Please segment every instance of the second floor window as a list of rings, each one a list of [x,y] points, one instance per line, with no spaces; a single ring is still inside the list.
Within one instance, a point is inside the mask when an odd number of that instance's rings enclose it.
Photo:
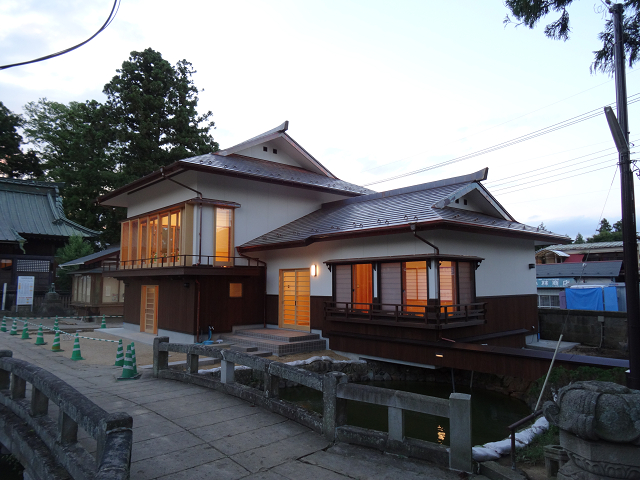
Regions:
[[[173,265],[181,262],[181,225],[183,214],[183,209],[173,209],[129,220],[123,221],[121,228],[121,249],[120,256],[122,267],[128,268],[160,264]]]

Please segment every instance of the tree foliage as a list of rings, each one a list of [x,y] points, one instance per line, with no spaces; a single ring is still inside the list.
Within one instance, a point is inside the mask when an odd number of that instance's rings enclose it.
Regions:
[[[575,0],[506,0],[505,4],[517,22],[532,29],[545,17],[550,14],[556,14],[557,18],[545,26],[545,35],[550,38],[565,41],[570,38],[571,28],[569,13],[567,9]],[[623,33],[625,55],[630,68],[640,59],[640,0],[628,0],[623,3],[624,15]],[[594,60],[591,66],[591,72],[599,71],[606,73],[614,73],[614,56],[613,49],[614,43],[613,24],[612,19],[605,20],[603,31],[597,36],[602,43],[602,48],[594,52]],[[513,23],[508,14],[504,20],[505,24]]]
[[[209,120],[212,115],[210,111],[201,116],[197,115],[198,90],[191,78],[195,71],[187,60],[180,60],[174,67],[157,52],[149,48],[141,52],[132,51],[129,60],[124,62],[111,81],[105,85],[103,92],[108,96],[107,105],[114,120],[120,151],[118,155],[125,183],[150,173],[160,167],[181,159],[218,150],[218,145],[208,133],[215,123]]]
[[[56,251],[56,260],[59,265],[94,253],[93,247],[79,235],[73,235],[69,237],[67,244]],[[78,270],[78,265],[64,269],[57,269],[56,289],[62,291],[69,291],[71,288],[71,272]]]
[[[66,184],[61,190],[66,217],[84,226],[103,232],[100,241],[103,245],[118,242],[120,235],[119,221],[125,216],[124,209],[111,209],[95,205],[96,198],[175,161],[192,156],[217,151],[218,145],[209,133],[214,124],[210,119],[213,113],[208,112],[201,116],[197,114],[198,91],[191,78],[195,72],[189,62],[182,60],[173,66],[154,50],[148,48],[142,52],[133,52],[104,89],[107,99],[104,105],[94,100],[64,104],[43,99],[25,105],[24,134],[35,146],[42,159],[47,179]]]
[[[581,233],[578,233],[573,243],[576,244],[583,244],[587,242],[585,240]]]
[[[86,227],[103,232],[101,244],[119,242],[119,222],[125,215],[124,209],[108,209],[94,204],[95,199],[118,186],[120,173],[114,154],[115,136],[107,109],[96,101],[88,101],[84,103],[72,102],[68,105],[41,99],[37,102],[30,102],[26,106],[25,134],[39,151],[49,180],[65,183],[61,190],[66,217]]]
[[[22,117],[12,112],[0,101],[0,175],[10,178],[36,178],[41,177],[44,173],[40,164],[40,160],[34,151],[30,150],[24,153],[21,148],[23,139],[18,130],[23,125],[24,121]]]
[[[586,243],[608,242],[619,241],[623,241],[622,232],[622,220],[619,220],[612,226],[606,218],[603,218],[597,231],[598,233],[591,237],[587,237]]]

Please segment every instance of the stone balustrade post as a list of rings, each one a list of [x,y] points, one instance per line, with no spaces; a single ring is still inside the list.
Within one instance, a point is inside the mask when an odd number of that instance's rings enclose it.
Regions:
[[[230,384],[235,382],[235,363],[224,359],[221,359],[221,382],[225,384]]]
[[[195,354],[187,354],[187,361],[186,370],[188,374],[196,374],[198,373],[199,365],[199,355]]]
[[[168,360],[169,352],[165,351],[160,351],[159,346],[162,343],[169,343],[169,337],[155,337],[153,347],[153,374],[154,378],[157,378],[159,374],[159,371],[168,369]]]
[[[31,402],[30,407],[30,412],[31,416],[36,417],[47,415],[48,411],[49,402],[49,398],[41,391],[32,384]]]
[[[25,398],[26,392],[26,381],[18,376],[14,373],[12,373],[10,382],[11,396],[11,400],[21,399]]]
[[[392,407],[388,407],[388,436],[389,440],[394,441],[402,442],[404,439],[404,410],[400,408]]]
[[[467,472],[472,472],[471,405],[471,396],[467,394],[457,393],[452,393],[449,398],[450,443],[450,468]]]
[[[335,441],[335,431],[337,427],[344,424],[346,420],[346,400],[337,398],[337,389],[339,384],[348,382],[348,377],[344,374],[340,372],[330,372],[324,375],[323,380],[323,435],[330,441]]]
[[[63,445],[73,444],[77,442],[77,437],[78,425],[70,416],[66,414],[62,408],[60,408],[58,418],[58,442]]]
[[[10,388],[11,381],[10,380],[11,376],[9,371],[0,369],[0,390],[4,390]],[[8,350],[0,350],[0,358],[5,357],[12,357],[12,351]]]

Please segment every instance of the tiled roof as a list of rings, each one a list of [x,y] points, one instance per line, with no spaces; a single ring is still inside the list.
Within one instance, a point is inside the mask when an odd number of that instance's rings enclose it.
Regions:
[[[16,242],[23,241],[25,235],[37,235],[63,237],[68,237],[75,234],[85,237],[97,237],[100,233],[81,226],[67,219],[64,214],[62,207],[62,201],[58,194],[58,185],[53,183],[1,178],[0,183],[0,241],[7,242]]]
[[[562,277],[615,277],[619,275],[623,261],[596,261],[598,262],[543,264],[536,265],[536,276],[539,278]]]
[[[259,250],[263,247],[278,248],[285,246],[299,246],[308,244],[318,240],[347,235],[364,235],[406,227],[408,232],[412,223],[419,227],[440,222],[467,228],[477,228],[490,230],[549,237],[556,241],[566,238],[560,235],[516,222],[475,212],[452,207],[437,208],[433,206],[473,182],[451,183],[444,181],[426,185],[421,189],[416,187],[358,197],[326,204],[320,209],[244,244],[239,248]]]
[[[179,161],[179,163],[196,165],[205,167],[215,173],[221,173],[237,175],[258,180],[267,180],[307,187],[320,188],[328,190],[334,190],[340,193],[346,192],[360,194],[375,193],[372,190],[334,178],[329,177],[297,167],[265,160],[247,157],[233,154],[226,156],[222,156],[214,154],[206,154],[199,156],[193,157]]]
[[[623,241],[614,241],[612,242],[601,242],[577,244],[557,245],[552,245],[537,251],[536,254],[549,251],[573,252],[578,253],[585,253],[590,250],[608,248],[612,248],[623,249]]]
[[[62,267],[67,267],[92,263],[97,260],[114,254],[120,252],[120,244],[112,246],[104,250],[82,257],[69,261],[58,266]]]

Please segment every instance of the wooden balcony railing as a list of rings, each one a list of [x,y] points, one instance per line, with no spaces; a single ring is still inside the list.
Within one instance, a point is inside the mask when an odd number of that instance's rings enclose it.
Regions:
[[[373,322],[393,322],[397,324],[409,323],[435,327],[436,328],[451,324],[467,323],[471,322],[478,323],[484,322],[486,303],[453,304],[449,305],[424,305],[402,304],[387,304],[346,302],[324,302],[325,318],[356,321],[367,320]]]
[[[219,256],[205,255],[172,255],[149,258],[130,260],[125,260],[107,265],[103,265],[103,271],[146,269],[172,267],[180,266],[191,267],[245,267],[266,266],[266,263],[258,259],[246,257]]]

